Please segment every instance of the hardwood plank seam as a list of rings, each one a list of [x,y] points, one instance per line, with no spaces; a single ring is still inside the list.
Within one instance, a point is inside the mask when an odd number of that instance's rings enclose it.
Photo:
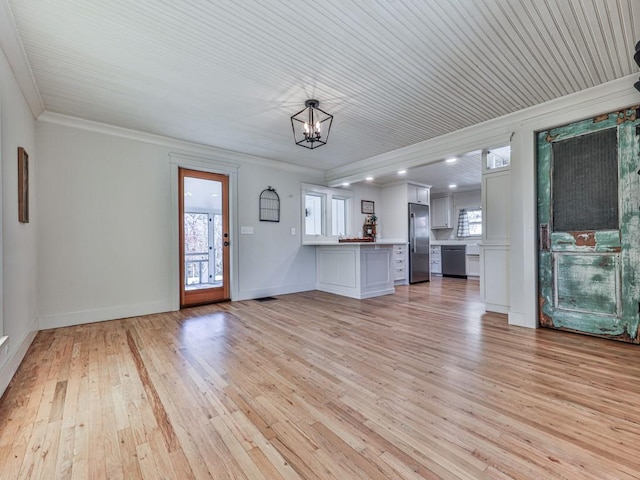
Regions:
[[[127,342],[133,358],[138,374],[149,399],[153,413],[163,437],[166,447],[169,452],[173,452],[179,448],[179,442],[166,410],[154,385],[151,379],[130,329],[126,329]]]

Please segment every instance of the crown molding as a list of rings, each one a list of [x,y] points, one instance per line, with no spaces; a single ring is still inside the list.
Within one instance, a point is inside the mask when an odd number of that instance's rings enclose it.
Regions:
[[[632,85],[637,79],[637,75],[633,74],[578,92],[571,94],[500,117],[406,147],[326,171],[325,179],[328,186],[334,186],[346,182],[362,182],[365,176],[383,176],[399,170],[426,165],[451,156],[457,156],[476,150],[509,144],[513,133],[524,125],[536,125],[540,128],[547,128],[567,123],[566,119],[568,110],[577,118],[588,116],[603,108],[608,111],[640,103],[640,97]]]
[[[34,118],[38,118],[44,111],[44,103],[39,91],[23,45],[18,34],[17,27],[14,18],[7,0],[0,0],[0,47],[1,47]]]
[[[65,115],[45,111],[37,118],[39,122],[49,123],[92,132],[151,144],[167,148],[172,155],[178,155],[202,158],[213,158],[231,164],[252,164],[293,172],[306,173],[323,176],[324,170],[287,163],[202,144],[193,143],[173,138],[139,131]]]

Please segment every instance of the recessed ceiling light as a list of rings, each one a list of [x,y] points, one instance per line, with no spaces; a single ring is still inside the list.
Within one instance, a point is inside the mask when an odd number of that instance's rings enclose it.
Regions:
[[[370,182],[371,181],[375,180],[373,179],[375,178],[371,176],[367,176],[365,180]]]
[[[454,189],[457,188],[457,184],[450,184],[449,187],[450,189]]]
[[[455,163],[457,160],[457,158],[453,157],[452,158],[448,158],[444,161],[447,163]]]
[[[400,175],[403,175],[407,173],[407,171],[405,170],[401,170],[397,172],[399,176]]]
[[[351,184],[348,182],[343,182],[342,185],[344,186],[348,186]]]

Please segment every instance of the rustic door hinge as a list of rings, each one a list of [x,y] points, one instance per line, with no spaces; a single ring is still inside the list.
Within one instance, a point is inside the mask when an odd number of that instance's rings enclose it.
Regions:
[[[549,224],[544,223],[539,225],[539,247],[540,251],[548,251],[550,248],[550,237]],[[639,307],[640,309],[640,304]]]

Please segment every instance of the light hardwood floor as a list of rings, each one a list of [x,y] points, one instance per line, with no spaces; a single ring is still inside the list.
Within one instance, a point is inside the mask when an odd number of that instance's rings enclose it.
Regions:
[[[504,315],[484,314],[478,293],[478,282],[436,278],[432,283],[398,288],[396,295],[361,301],[315,292],[281,296],[270,302],[246,301],[40,332],[0,404],[0,479],[194,478],[303,479],[627,479],[640,479],[640,347],[555,331],[510,327]]]

